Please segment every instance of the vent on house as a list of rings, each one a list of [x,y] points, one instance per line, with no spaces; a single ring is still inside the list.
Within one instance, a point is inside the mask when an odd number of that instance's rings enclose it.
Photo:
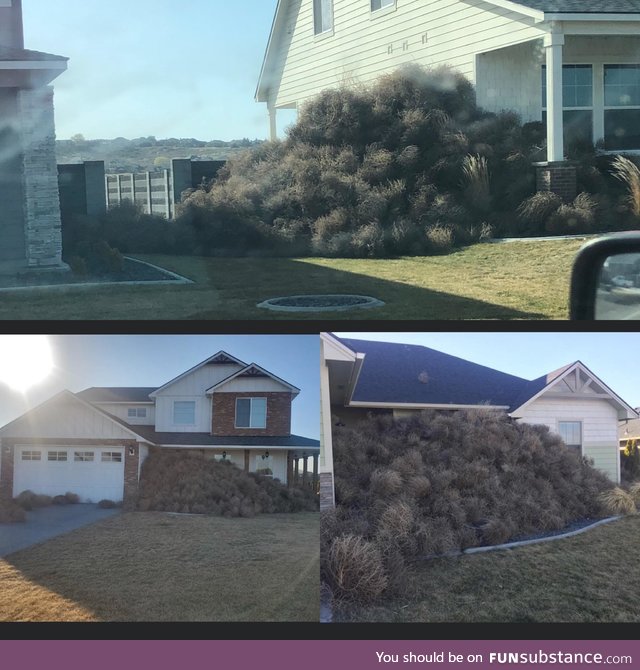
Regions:
[[[253,367],[240,374],[239,377],[267,377],[269,376],[257,368]]]
[[[420,383],[427,384],[429,381],[429,376],[427,372],[423,371],[418,375],[418,379]]]
[[[225,364],[232,364],[236,362],[232,359],[224,354],[221,354],[210,360],[206,363],[212,365]]]
[[[428,38],[428,34],[426,33],[425,32],[422,36],[422,44],[425,45],[427,44]]]

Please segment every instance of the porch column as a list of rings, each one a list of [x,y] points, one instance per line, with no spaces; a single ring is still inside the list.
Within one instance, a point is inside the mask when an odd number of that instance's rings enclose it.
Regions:
[[[315,454],[313,457],[313,490],[317,492],[318,480],[318,473],[319,455]]]
[[[308,470],[308,459],[305,455],[305,457],[303,457],[303,465],[302,484],[303,488],[306,487],[307,482]]]
[[[296,484],[298,483],[299,475],[299,457],[295,456],[297,457],[294,457],[294,483]]]
[[[559,32],[552,32],[544,36],[544,44],[546,55],[547,118],[547,159],[550,163],[563,161],[564,157],[563,128],[563,101],[562,88],[563,46],[565,42],[564,34]]]
[[[294,483],[293,480],[293,458],[290,450],[287,454],[287,486],[292,487]]]
[[[250,468],[250,450],[245,448],[244,453],[244,470],[245,472],[249,472]]]
[[[277,111],[275,107],[269,105],[268,109],[270,126],[270,140],[273,141],[277,140]]]

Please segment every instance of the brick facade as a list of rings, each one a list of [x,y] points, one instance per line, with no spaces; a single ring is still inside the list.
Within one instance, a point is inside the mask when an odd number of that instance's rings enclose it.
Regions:
[[[14,452],[14,445],[9,440],[3,439],[0,442],[0,499],[11,499],[13,495]]]
[[[135,440],[123,440],[121,442],[125,449],[124,481],[123,506],[127,509],[131,509],[135,508],[139,485],[139,446]]]
[[[577,172],[575,164],[567,161],[555,162],[536,163],[536,186],[538,191],[543,191],[552,192],[560,196],[565,203],[573,201],[577,194]]]
[[[287,392],[238,392],[236,393],[214,393],[212,401],[212,435],[219,436],[265,436],[283,437],[291,435],[291,410],[292,394]],[[258,398],[267,397],[267,409],[266,428],[261,429],[255,428],[235,428],[236,398]]]

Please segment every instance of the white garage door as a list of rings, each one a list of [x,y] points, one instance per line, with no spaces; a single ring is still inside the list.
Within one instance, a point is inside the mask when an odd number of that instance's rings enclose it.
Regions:
[[[47,447],[23,446],[16,448],[14,464],[14,496],[25,490],[53,496],[69,492],[77,494],[83,502],[97,502],[103,499],[118,501],[123,500],[124,478],[124,447],[67,447],[61,446]]]

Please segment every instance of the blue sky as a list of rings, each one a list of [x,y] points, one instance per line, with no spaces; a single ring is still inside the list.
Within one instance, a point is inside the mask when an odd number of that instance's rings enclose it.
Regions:
[[[276,0],[188,0],[182,3],[171,0],[111,0],[105,3],[94,0],[23,0],[25,47],[70,57],[68,70],[54,81],[57,131],[58,139],[66,139],[79,132],[87,139],[148,136],[210,139],[266,138],[269,129],[266,105],[254,102],[255,91],[276,5]]]
[[[417,333],[358,333],[336,332],[338,336],[422,345],[515,375],[528,379],[534,379],[577,360],[583,363],[618,395],[633,407],[640,407],[640,382],[638,376],[638,358],[640,350],[640,333],[453,333],[447,332]]]
[[[225,336],[203,335],[49,335],[56,370],[47,379],[22,395],[0,383],[0,426],[22,414],[28,407],[37,405],[64,388],[76,392],[92,386],[159,386],[223,349],[246,363],[254,362],[302,390],[292,404],[292,433],[318,439],[319,435],[319,336],[273,335],[231,335]]]

